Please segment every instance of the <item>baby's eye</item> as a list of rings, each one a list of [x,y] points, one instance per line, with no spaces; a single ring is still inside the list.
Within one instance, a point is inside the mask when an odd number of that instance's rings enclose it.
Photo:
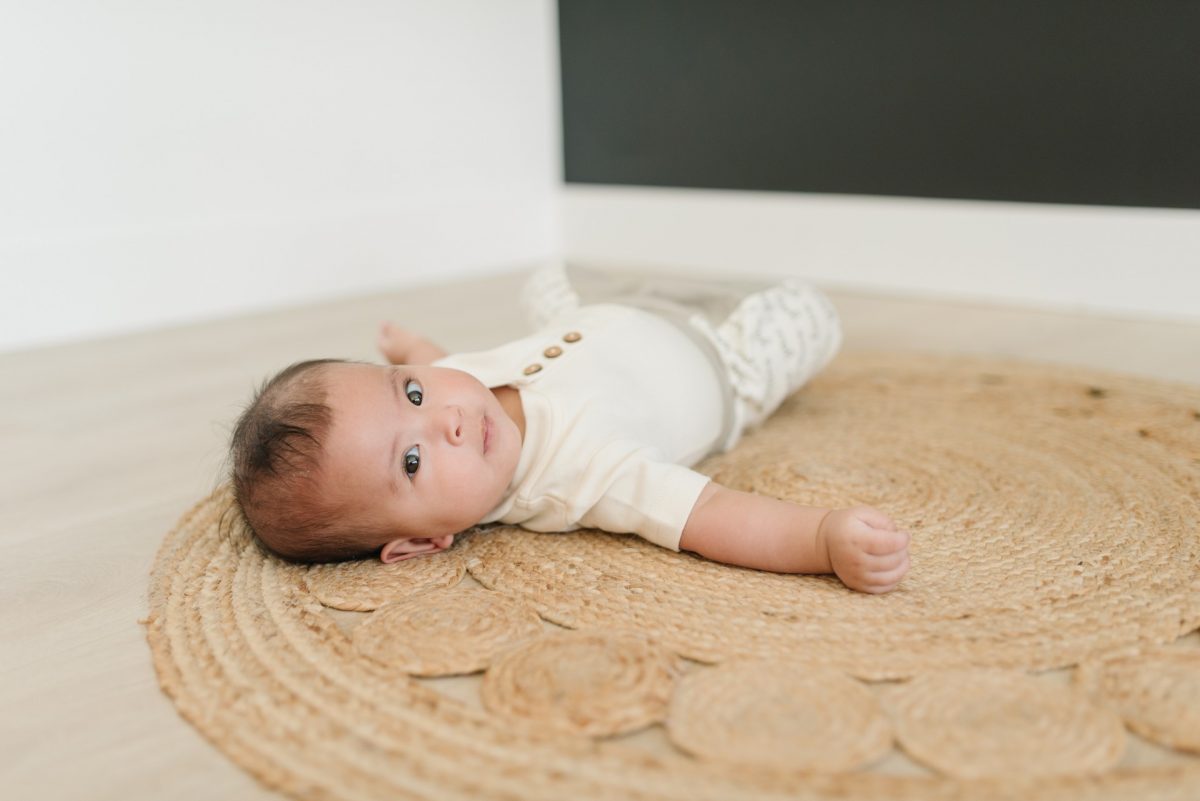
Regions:
[[[405,392],[410,402],[417,406],[421,405],[423,397],[423,392],[420,384],[414,380],[408,380],[405,385]]]
[[[419,446],[413,446],[404,453],[404,468],[407,475],[410,478],[417,473],[420,465],[420,461]]]

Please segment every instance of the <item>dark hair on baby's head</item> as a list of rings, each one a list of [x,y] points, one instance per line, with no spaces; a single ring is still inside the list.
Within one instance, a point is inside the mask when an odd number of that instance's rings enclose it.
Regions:
[[[325,367],[346,362],[335,359],[320,359],[294,363],[264,383],[237,421],[231,439],[232,481],[236,502],[250,528],[267,549],[284,558],[304,562],[333,561],[364,556],[371,548],[361,529],[347,528],[345,511],[330,503],[321,488],[323,443],[332,425],[332,410],[326,403]]]

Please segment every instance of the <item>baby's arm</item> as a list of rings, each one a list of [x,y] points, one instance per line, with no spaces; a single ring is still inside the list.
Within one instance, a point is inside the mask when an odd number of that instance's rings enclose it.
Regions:
[[[899,531],[886,515],[868,506],[837,510],[803,506],[772,498],[733,490],[711,482],[702,491],[687,520],[679,547],[720,562],[782,573],[835,573],[849,588],[876,595],[894,589],[908,570],[909,532]]]
[[[429,364],[448,355],[445,350],[416,333],[389,322],[384,322],[381,326],[378,342],[379,349],[391,364]]]

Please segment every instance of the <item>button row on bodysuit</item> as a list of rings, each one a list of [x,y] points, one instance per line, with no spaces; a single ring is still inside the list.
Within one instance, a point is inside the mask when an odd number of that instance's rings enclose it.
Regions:
[[[556,345],[548,347],[543,351],[543,355],[547,358],[556,358],[563,353],[563,349]],[[582,335],[578,332],[573,331],[565,334],[562,338],[565,343],[572,344],[582,340]],[[534,363],[527,366],[523,371],[525,375],[532,375],[542,370],[542,365],[538,363]]]

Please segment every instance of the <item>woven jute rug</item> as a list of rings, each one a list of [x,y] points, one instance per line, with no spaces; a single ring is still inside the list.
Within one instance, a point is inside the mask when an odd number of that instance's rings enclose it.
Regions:
[[[386,567],[375,561],[309,568],[269,558],[242,530],[219,525],[232,500],[226,487],[198,503],[167,536],[152,572],[148,637],[160,682],[187,721],[266,785],[299,798],[346,799],[777,799],[1194,799],[1200,796],[1200,634],[1200,489],[1200,388],[1105,373],[973,358],[894,354],[845,354],[733,450],[698,467],[726,485],[809,504],[878,506],[913,532],[910,572],[898,590],[878,597],[849,591],[833,576],[778,575],[731,567],[654,547],[635,537],[600,533],[536,534],[505,526],[473,529],[447,552]]]

